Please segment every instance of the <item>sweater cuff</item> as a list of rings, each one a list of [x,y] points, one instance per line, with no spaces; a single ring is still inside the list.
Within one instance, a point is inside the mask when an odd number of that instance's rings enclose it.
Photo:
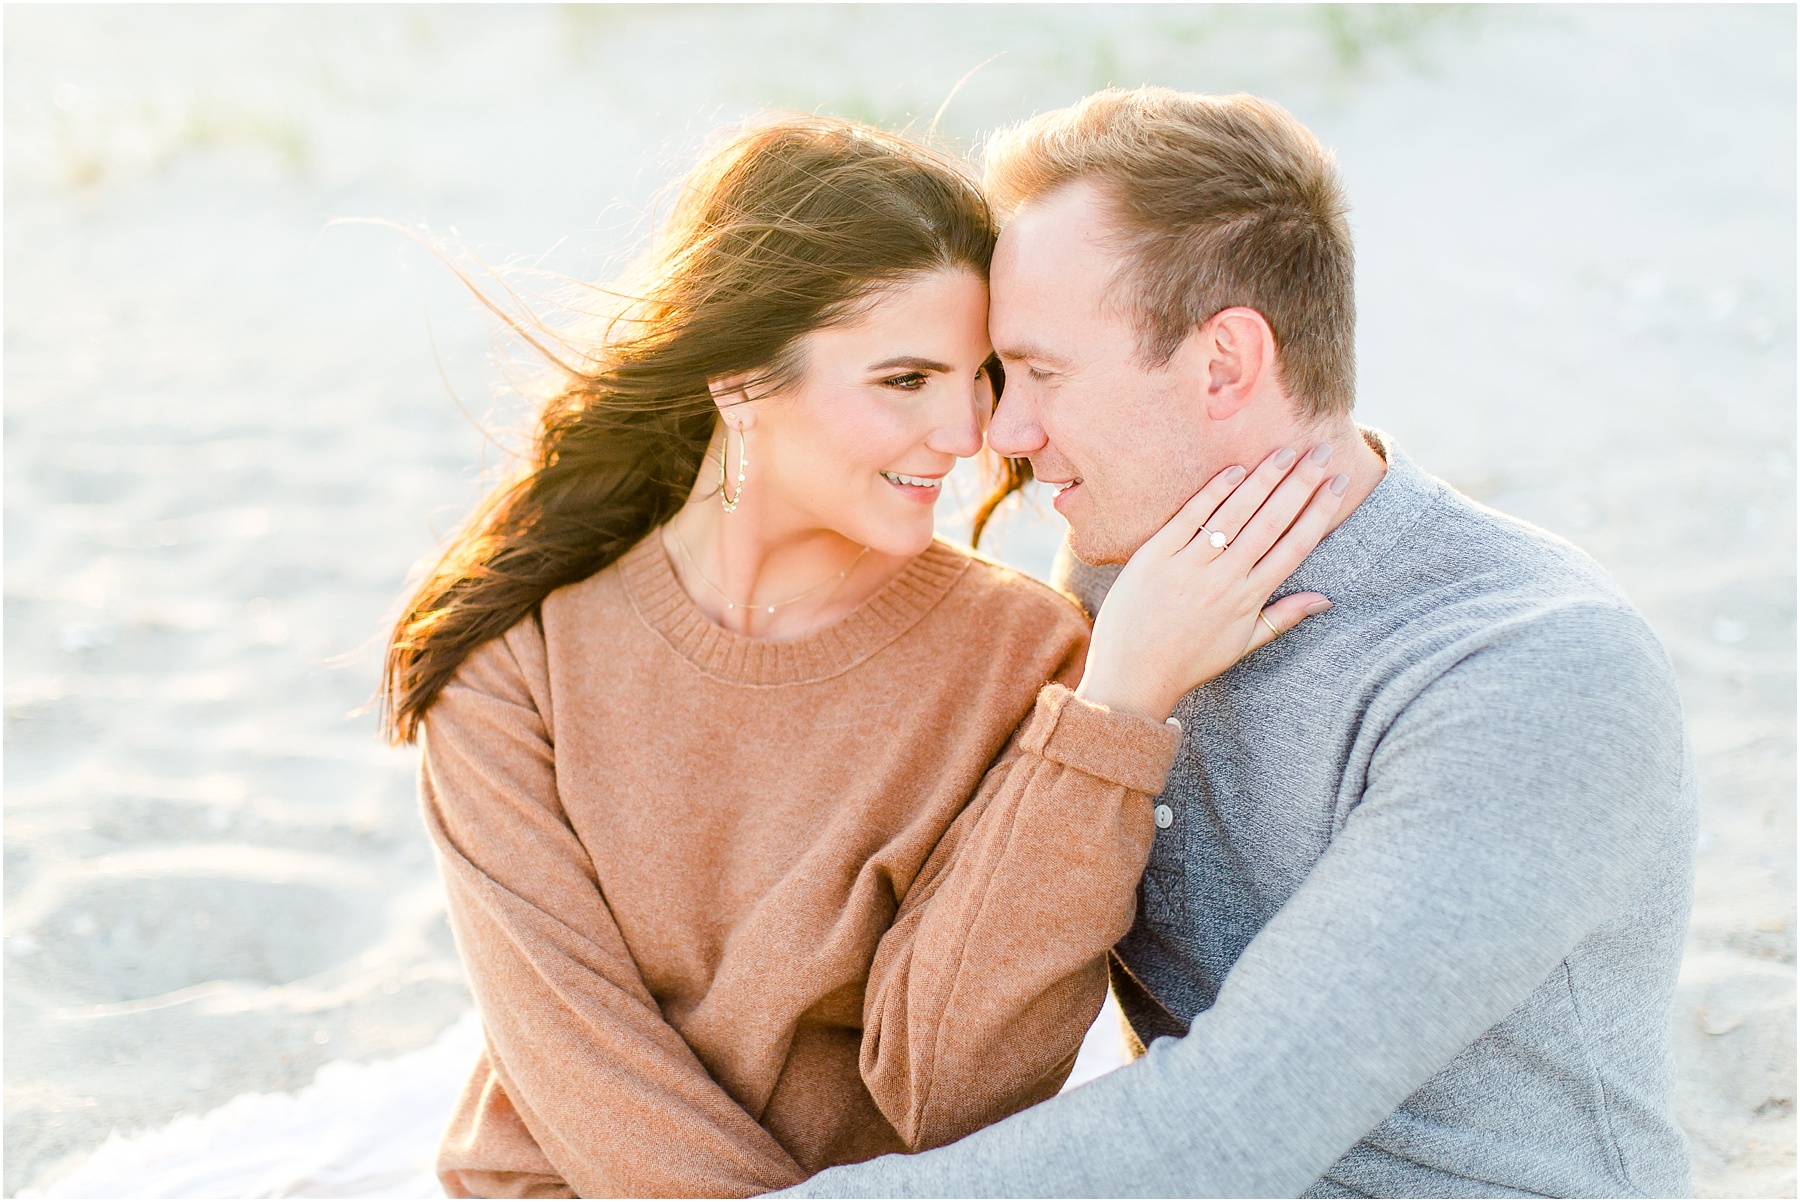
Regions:
[[[1087,702],[1062,685],[1052,683],[1042,688],[1021,740],[1022,748],[1048,759],[1151,797],[1161,793],[1182,738],[1180,728]]]

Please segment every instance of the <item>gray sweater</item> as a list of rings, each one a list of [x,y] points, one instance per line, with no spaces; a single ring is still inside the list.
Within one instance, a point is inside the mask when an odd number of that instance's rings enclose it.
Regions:
[[[939,1150],[829,1170],[790,1192],[794,1196],[1518,1196],[1673,1196],[1689,1191],[1686,1144],[1673,1119],[1668,1022],[1691,895],[1696,793],[1672,668],[1653,632],[1597,565],[1570,544],[1469,501],[1388,446],[1386,478],[1283,587],[1324,592],[1335,605],[1185,698],[1175,711],[1188,732],[1163,798],[1175,817],[1157,836],[1132,931],[1116,949],[1113,984],[1144,1055],[1114,1073]],[[1112,576],[1076,569],[1067,582],[1094,605]]]

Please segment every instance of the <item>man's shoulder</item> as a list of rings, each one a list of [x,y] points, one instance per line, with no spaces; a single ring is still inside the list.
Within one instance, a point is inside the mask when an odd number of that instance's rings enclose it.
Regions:
[[[1437,499],[1422,519],[1409,546],[1407,558],[1428,569],[1435,565],[1454,571],[1474,589],[1498,597],[1538,598],[1548,594],[1588,597],[1596,601],[1611,600],[1630,607],[1621,589],[1591,555],[1569,540],[1532,523],[1483,504],[1442,481],[1431,478],[1438,487]]]
[[[1475,501],[1440,481],[1441,490],[1375,588],[1378,603],[1392,604],[1404,619],[1390,628],[1390,646],[1411,647],[1410,656],[1435,643],[1447,659],[1459,660],[1477,652],[1506,659],[1537,659],[1550,666],[1616,674],[1673,691],[1673,670],[1661,641],[1621,588],[1593,557],[1565,538]],[[1522,688],[1532,675],[1520,673]]]
[[[1421,595],[1440,601],[1446,616],[1482,612],[1499,621],[1527,616],[1584,615],[1596,625],[1648,630],[1647,624],[1617,582],[1591,555],[1567,539],[1527,521],[1482,504],[1433,477],[1437,495],[1382,569],[1372,574],[1371,585],[1390,596]]]

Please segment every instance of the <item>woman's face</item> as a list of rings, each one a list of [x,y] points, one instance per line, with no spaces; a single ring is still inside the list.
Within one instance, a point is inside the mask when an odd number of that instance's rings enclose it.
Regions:
[[[802,374],[793,385],[747,405],[748,491],[767,490],[752,508],[771,537],[825,528],[882,553],[909,556],[922,552],[933,537],[933,510],[956,459],[978,453],[994,397],[983,367],[992,352],[986,328],[988,293],[984,279],[960,267],[914,277],[877,293],[850,322],[808,334],[801,342]],[[736,488],[738,438],[732,432],[729,462],[734,493]]]

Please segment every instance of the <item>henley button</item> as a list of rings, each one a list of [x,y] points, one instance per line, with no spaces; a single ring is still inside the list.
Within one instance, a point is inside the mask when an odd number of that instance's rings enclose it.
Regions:
[[[1154,820],[1157,828],[1166,829],[1171,826],[1174,820],[1173,810],[1167,804],[1158,804],[1154,810]]]

